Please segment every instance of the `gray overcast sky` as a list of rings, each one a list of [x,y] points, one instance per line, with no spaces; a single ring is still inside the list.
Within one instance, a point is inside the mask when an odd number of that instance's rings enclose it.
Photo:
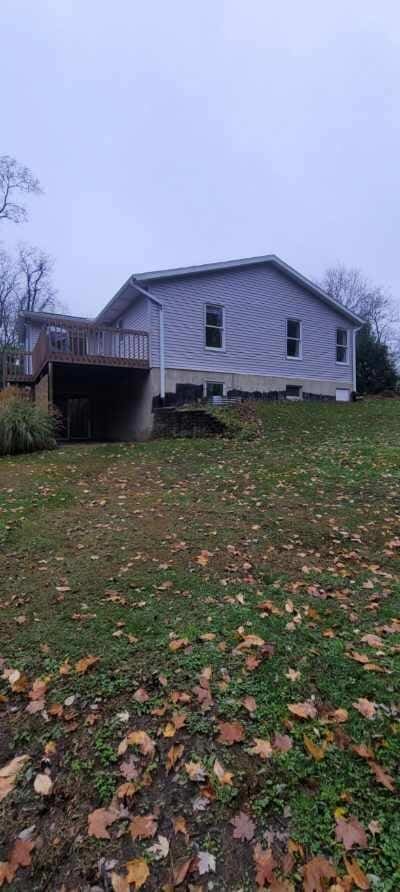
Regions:
[[[1,153],[13,155],[31,167],[45,187],[45,196],[30,201],[31,219],[27,226],[2,228],[1,236],[9,245],[22,239],[48,250],[56,260],[56,282],[62,303],[73,312],[94,314],[132,272],[274,252],[308,276],[318,279],[327,265],[338,260],[360,267],[369,277],[400,295],[399,245],[400,213],[400,5],[398,0],[331,0],[162,0],[0,0]]]

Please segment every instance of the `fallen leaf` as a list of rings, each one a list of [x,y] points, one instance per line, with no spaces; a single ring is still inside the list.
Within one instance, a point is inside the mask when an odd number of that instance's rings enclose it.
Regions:
[[[218,779],[221,785],[225,785],[232,786],[233,780],[233,773],[226,771],[220,761],[216,759],[214,763],[213,770],[214,773]]]
[[[336,877],[336,872],[331,862],[322,856],[316,856],[303,866],[304,892],[325,892],[326,886],[325,879],[332,879]]]
[[[361,713],[364,717],[368,719],[372,719],[375,715],[376,711],[376,704],[373,702],[365,698],[360,698],[352,704],[355,709]]]
[[[96,809],[88,815],[88,835],[100,839],[110,839],[110,835],[108,832],[107,828],[116,821],[119,816],[119,812],[111,807],[110,809],[104,808]]]
[[[171,738],[172,737],[176,734],[176,730],[177,730],[175,726],[172,722],[168,722],[163,729],[163,736],[167,738]]]
[[[301,675],[300,671],[289,668],[287,672],[285,673],[285,677],[286,677],[293,682],[299,680]]]
[[[360,640],[368,645],[373,648],[381,648],[384,643],[382,638],[374,634],[369,633],[364,635]]]
[[[260,756],[263,760],[270,758],[273,754],[273,749],[269,740],[265,739],[258,738],[254,738],[254,746],[250,747],[248,750],[249,753]]]
[[[377,781],[382,785],[392,792],[395,792],[395,782],[392,776],[386,772],[379,763],[372,760],[368,762],[370,768],[375,775]]]
[[[314,743],[312,739],[305,734],[303,737],[304,746],[312,757],[317,761],[321,761],[325,757],[327,745],[326,741],[320,746]]]
[[[184,749],[184,745],[174,745],[168,750],[166,761],[166,767],[168,772],[174,767],[176,763],[181,757],[183,753]]]
[[[277,751],[285,752],[289,751],[293,746],[293,740],[289,735],[276,733],[273,739],[273,748],[279,750]]]
[[[364,828],[355,817],[349,815],[349,818],[339,818],[337,821],[335,834],[337,842],[342,842],[346,851],[350,850],[355,844],[365,849],[368,845],[368,839]]]
[[[208,565],[210,555],[212,553],[207,550],[202,550],[199,555],[196,556],[195,561],[199,565],[204,567]]]
[[[242,704],[245,709],[251,714],[255,712],[257,708],[257,704],[255,698],[249,695],[243,699]]]
[[[196,864],[197,858],[192,856],[190,858],[181,860],[174,866],[173,873],[173,887],[179,886],[186,878],[188,874]]]
[[[220,721],[218,724],[219,733],[218,742],[227,745],[231,745],[244,739],[244,727],[237,721],[231,723],[229,722],[224,722]]]
[[[352,744],[352,750],[358,755],[362,758],[369,760],[374,758],[374,754],[372,750],[364,744]]]
[[[30,759],[29,755],[15,756],[12,760],[0,769],[0,802],[13,790],[18,775],[24,766]]]
[[[157,820],[153,814],[149,814],[144,816],[138,815],[134,817],[130,824],[130,831],[133,839],[142,839],[152,837],[155,835],[157,828]]]
[[[126,877],[128,884],[134,884],[134,889],[139,889],[144,885],[150,874],[149,868],[145,860],[141,858],[129,860],[125,865],[127,872],[127,877]]]
[[[234,828],[233,833],[233,837],[242,841],[250,841],[253,839],[255,830],[256,829],[255,824],[245,812],[241,812],[230,821]]]
[[[140,688],[135,691],[133,698],[134,700],[140,703],[143,703],[149,700],[149,695],[144,688]]]
[[[96,656],[91,655],[87,655],[89,656],[83,658],[76,662],[75,667],[75,672],[78,674],[83,674],[91,667],[97,663],[101,658]]]
[[[190,762],[185,763],[184,767],[186,772],[189,776],[192,781],[199,782],[203,782],[205,779],[205,769],[201,762],[190,761]]]
[[[34,791],[43,796],[48,796],[51,794],[53,787],[53,782],[47,773],[40,773],[36,775],[34,782]]]
[[[306,701],[301,703],[289,704],[288,708],[291,713],[297,717],[306,719],[309,718],[315,718],[317,715],[317,711],[315,706],[312,701]]]
[[[199,851],[197,858],[197,870],[200,875],[203,875],[209,872],[215,872],[216,868],[216,860],[214,855],[206,851]]]
[[[11,883],[15,877],[16,869],[11,863],[7,861],[8,862],[0,862],[0,887],[5,883]]]
[[[158,860],[163,859],[167,857],[169,853],[169,848],[170,848],[168,839],[164,836],[160,835],[158,837],[158,841],[148,848],[148,852],[152,854],[155,859]]]
[[[113,892],[130,892],[131,887],[127,877],[116,873],[115,871],[112,871],[111,876],[111,880]],[[62,886],[60,892],[66,892],[66,889],[64,885],[64,889]]]
[[[25,839],[17,838],[12,849],[9,861],[15,866],[28,867],[31,865],[31,853],[35,846],[35,842],[31,839]]]
[[[351,860],[346,858],[345,855],[344,860],[347,872],[355,884],[358,889],[365,891],[370,889],[370,885],[368,880],[365,874],[358,863],[355,859]]]
[[[173,823],[174,831],[176,833],[182,833],[188,839],[189,835],[186,824],[186,820],[183,816],[179,816],[172,819]]]
[[[120,743],[117,751],[119,756],[120,755],[124,754],[130,745],[134,745],[138,746],[142,754],[152,757],[155,752],[155,745],[153,741],[145,731],[132,731]]]
[[[188,643],[188,639],[184,638],[186,639],[174,639],[170,642],[169,647],[169,649],[173,652],[175,652],[182,648],[187,646],[189,642]]]
[[[253,856],[256,867],[256,882],[259,887],[264,888],[266,884],[270,884],[273,879],[273,871],[277,864],[274,858],[273,853],[271,848],[264,850],[258,842],[253,851]]]

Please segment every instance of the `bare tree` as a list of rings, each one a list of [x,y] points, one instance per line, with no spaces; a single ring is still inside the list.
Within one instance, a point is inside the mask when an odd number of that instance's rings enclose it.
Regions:
[[[56,296],[56,292],[51,280],[54,265],[51,256],[37,248],[22,244],[19,248],[17,260],[18,277],[18,295],[19,311],[41,311],[54,308]]]
[[[39,181],[32,173],[29,168],[21,164],[11,156],[5,155],[0,156],[0,220],[9,220],[16,223],[24,222],[27,218],[27,212],[23,203],[21,203],[21,195],[30,193],[37,194],[42,192]]]
[[[327,269],[321,284],[324,289],[333,298],[370,323],[373,332],[378,342],[391,341],[394,336],[394,326],[397,320],[393,299],[382,287],[372,285],[357,268],[348,268],[340,263]]]
[[[15,322],[17,303],[17,272],[15,263],[6,250],[0,249],[0,345],[9,345],[14,342],[15,334]]]
[[[10,346],[18,343],[16,328],[18,313],[25,311],[34,311],[53,310],[56,299],[56,291],[52,283],[53,260],[46,253],[34,247],[20,244],[16,260],[4,250],[0,250],[0,346]]]

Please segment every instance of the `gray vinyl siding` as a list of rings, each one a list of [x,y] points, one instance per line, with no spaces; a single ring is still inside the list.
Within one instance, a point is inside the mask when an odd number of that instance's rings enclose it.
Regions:
[[[352,382],[352,323],[313,294],[270,266],[258,266],[207,273],[151,282],[151,292],[164,303],[165,331],[165,366],[172,369],[188,369],[286,377]],[[225,349],[220,351],[205,349],[204,315],[206,303],[221,304],[225,310]],[[286,324],[288,317],[302,322],[302,359],[286,359]],[[336,331],[338,327],[348,329],[348,361],[346,365],[336,363]],[[159,323],[158,312],[155,306],[151,312],[152,366],[159,366]]]
[[[149,302],[147,298],[143,296],[139,296],[131,305],[120,318],[122,322],[122,328],[131,329],[139,331],[149,331],[150,320],[149,311]],[[111,325],[114,327],[118,326],[119,320],[117,320]]]

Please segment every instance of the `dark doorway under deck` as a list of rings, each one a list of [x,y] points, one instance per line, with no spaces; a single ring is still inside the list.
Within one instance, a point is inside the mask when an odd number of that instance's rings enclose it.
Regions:
[[[140,369],[96,367],[54,363],[52,373],[53,404],[60,414],[59,435],[61,439],[74,441],[79,440],[111,441],[131,439],[135,426],[135,416],[142,401],[149,378],[149,371]]]

